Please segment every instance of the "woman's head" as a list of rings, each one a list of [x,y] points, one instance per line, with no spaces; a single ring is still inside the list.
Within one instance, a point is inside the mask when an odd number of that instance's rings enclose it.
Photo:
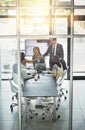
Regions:
[[[34,55],[36,55],[40,54],[40,50],[39,47],[34,47],[33,50]]]
[[[25,58],[25,56],[24,52],[21,52],[20,54],[20,58],[21,62],[23,62]]]

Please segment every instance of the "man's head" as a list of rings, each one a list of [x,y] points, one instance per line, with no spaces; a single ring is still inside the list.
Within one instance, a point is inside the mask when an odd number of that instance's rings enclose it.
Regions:
[[[51,38],[49,39],[50,43],[51,44],[53,45],[56,44],[57,39],[55,38]]]

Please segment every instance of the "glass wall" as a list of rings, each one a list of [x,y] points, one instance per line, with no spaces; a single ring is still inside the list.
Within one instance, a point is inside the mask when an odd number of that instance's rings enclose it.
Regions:
[[[74,63],[74,65],[73,72],[74,70],[74,75],[78,75],[78,72],[81,72],[79,74],[80,76],[84,76],[85,74],[85,66],[84,68],[85,64],[85,63],[83,59],[84,59],[84,55],[85,51],[84,53],[85,43],[85,38],[74,38],[74,61],[73,59]],[[80,51],[81,50],[83,51]],[[79,57],[79,58],[78,59],[78,57]]]
[[[18,57],[16,59],[16,52],[17,50],[25,52],[25,40],[28,39],[33,39],[42,40],[49,39],[49,37],[56,37],[58,41],[58,43],[62,43],[64,50],[64,57],[69,68],[68,70],[69,80],[71,77],[70,72],[72,72],[71,68],[72,62],[70,58],[73,54],[73,74],[78,76],[81,72],[81,76],[85,74],[85,66],[84,57],[85,51],[84,53],[85,43],[85,0],[1,0],[0,3],[0,35],[1,55],[1,76],[2,80],[4,78],[3,73],[3,67],[9,64],[10,64],[10,69],[12,72],[12,66],[16,61]],[[8,60],[7,56],[8,57],[10,58]],[[18,49],[16,48],[19,47]]]

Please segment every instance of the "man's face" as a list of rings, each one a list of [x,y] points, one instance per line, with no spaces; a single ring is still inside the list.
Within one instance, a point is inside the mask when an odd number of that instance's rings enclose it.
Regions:
[[[52,45],[56,43],[55,39],[54,41],[53,38],[51,38],[49,39],[50,43],[51,45],[52,43]]]

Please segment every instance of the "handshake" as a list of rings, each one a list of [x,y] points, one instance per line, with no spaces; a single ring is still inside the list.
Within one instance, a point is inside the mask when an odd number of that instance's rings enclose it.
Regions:
[[[24,65],[26,63],[33,63],[39,60],[41,60],[45,58],[41,55],[37,56],[35,59],[31,60],[25,59],[23,61]]]
[[[39,60],[42,60],[44,57],[41,55],[38,56],[38,57],[33,60],[33,62],[35,62]]]

